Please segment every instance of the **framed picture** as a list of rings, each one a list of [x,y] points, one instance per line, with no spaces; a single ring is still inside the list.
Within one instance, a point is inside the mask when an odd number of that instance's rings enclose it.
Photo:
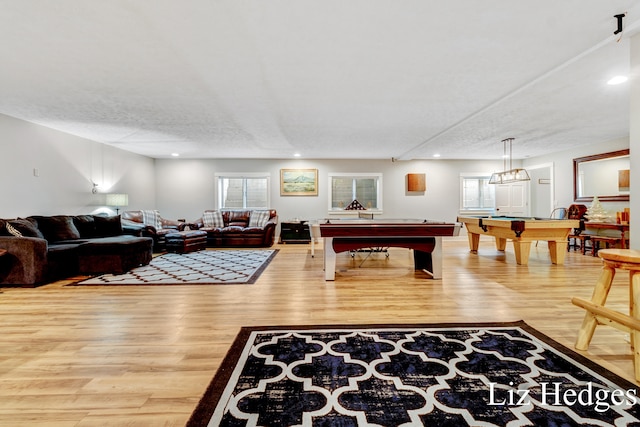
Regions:
[[[318,192],[318,169],[281,169],[280,184],[280,192],[281,196],[317,196]]]

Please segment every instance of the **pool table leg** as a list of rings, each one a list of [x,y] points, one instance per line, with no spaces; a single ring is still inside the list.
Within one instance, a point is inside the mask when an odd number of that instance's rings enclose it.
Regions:
[[[562,241],[548,241],[548,246],[550,254],[551,261],[553,264],[557,264],[561,265],[564,264],[565,256],[567,249],[567,245],[568,243],[566,239]]]
[[[499,251],[505,251],[506,247],[507,239],[503,238],[496,237],[495,239],[496,249]]]
[[[477,253],[479,245],[480,235],[476,233],[467,232],[468,237],[470,250],[473,253]]]
[[[336,257],[336,253],[333,247],[333,237],[325,237],[324,242],[323,261],[325,273],[325,281],[334,281],[335,279]]]
[[[442,279],[442,266],[443,262],[442,251],[442,237],[436,235],[435,240],[435,244],[434,248],[430,253],[414,250],[414,258],[415,270],[421,270],[425,272],[433,279]]]
[[[527,265],[530,253],[531,242],[527,242],[517,241],[513,240],[516,262],[519,265]]]

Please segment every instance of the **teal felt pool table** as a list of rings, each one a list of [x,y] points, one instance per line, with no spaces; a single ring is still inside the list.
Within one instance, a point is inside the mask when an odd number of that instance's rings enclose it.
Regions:
[[[579,220],[548,219],[543,218],[494,216],[458,216],[457,221],[466,225],[471,253],[477,253],[481,234],[495,237],[496,247],[499,251],[504,251],[506,247],[506,240],[512,240],[514,247],[516,263],[520,265],[527,265],[530,253],[531,243],[535,241],[547,241],[552,264],[563,264],[567,248],[568,236],[572,229],[581,227]]]

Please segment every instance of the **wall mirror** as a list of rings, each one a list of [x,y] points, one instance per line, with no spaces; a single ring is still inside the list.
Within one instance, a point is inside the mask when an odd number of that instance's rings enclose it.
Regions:
[[[579,202],[591,202],[596,195],[600,201],[629,201],[629,174],[630,168],[629,149],[616,151],[573,159],[574,179],[574,201]]]

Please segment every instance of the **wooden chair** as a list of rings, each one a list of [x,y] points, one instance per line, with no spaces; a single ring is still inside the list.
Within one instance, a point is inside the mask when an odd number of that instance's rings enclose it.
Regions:
[[[579,247],[584,255],[587,248],[587,243],[589,240],[590,235],[583,235],[584,228],[582,222],[587,211],[586,205],[578,204],[571,204],[566,210],[565,219],[581,220],[581,228],[576,230],[575,228],[569,235],[567,248],[568,252],[572,248],[576,251]]]

